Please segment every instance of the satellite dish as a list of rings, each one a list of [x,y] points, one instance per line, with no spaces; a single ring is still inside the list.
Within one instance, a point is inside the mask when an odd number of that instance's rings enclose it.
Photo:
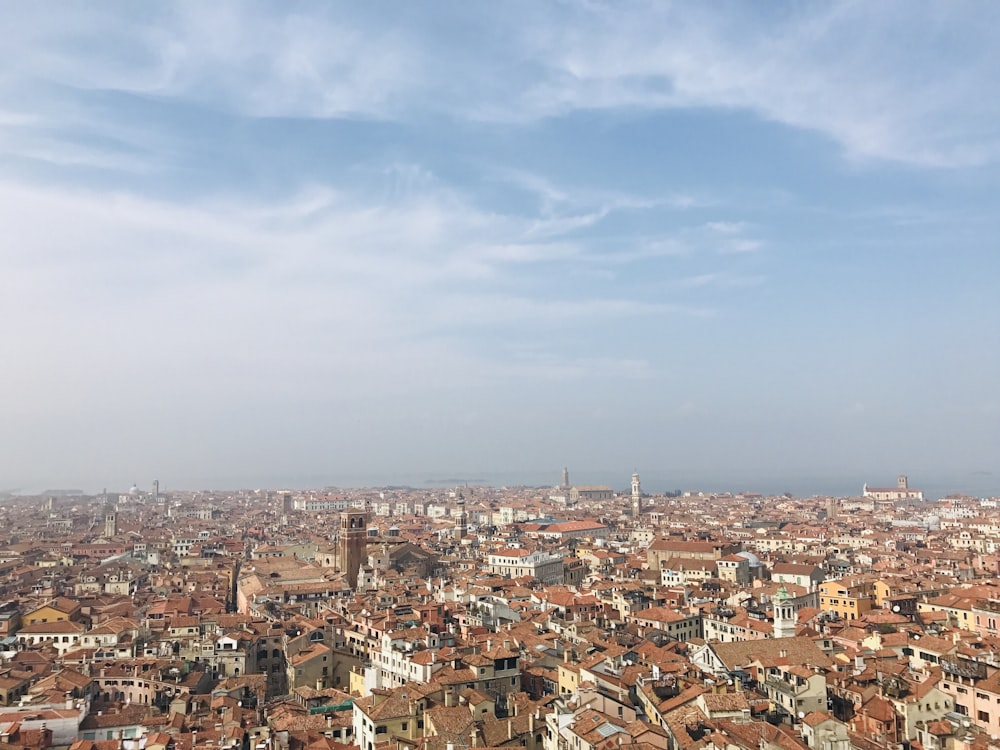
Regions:
[[[900,611],[900,607],[899,605],[895,605],[892,609],[892,610],[894,613],[898,613]]]
[[[800,719],[804,718],[805,714],[803,711],[799,711],[798,714],[798,718]]]

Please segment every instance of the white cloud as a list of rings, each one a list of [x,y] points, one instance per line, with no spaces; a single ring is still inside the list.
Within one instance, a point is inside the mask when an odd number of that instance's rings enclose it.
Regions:
[[[713,287],[729,289],[742,287],[757,286],[764,283],[766,279],[761,275],[740,275],[728,272],[713,272],[684,277],[678,280],[678,285],[682,287],[693,288]]]
[[[915,8],[907,2],[878,4],[845,3],[765,14],[737,7],[652,5],[638,12],[623,12],[618,4],[594,4],[567,23],[565,33],[546,28],[536,33],[532,49],[548,71],[524,97],[525,107],[513,111],[541,116],[583,109],[706,107],[748,109],[769,120],[824,133],[840,143],[849,155],[937,166],[962,166],[994,161],[1000,154],[1000,137],[993,125],[1000,114],[1000,103],[983,93],[992,90],[1000,55],[979,6],[953,4],[945,11]]]
[[[530,218],[481,212],[444,190],[387,207],[316,187],[278,205],[215,201],[197,208],[118,193],[33,188],[0,183],[0,222],[6,237],[0,249],[0,311],[8,321],[19,321],[5,339],[8,358],[31,365],[2,375],[8,387],[26,388],[38,369],[54,372],[71,365],[91,374],[93,386],[110,395],[97,373],[105,363],[112,371],[108,384],[132,377],[115,362],[130,360],[134,352],[156,352],[157,361],[199,363],[208,368],[205,384],[231,377],[255,389],[293,362],[294,382],[312,370],[360,385],[371,380],[370,368],[413,357],[425,365],[407,361],[407,380],[422,372],[439,373],[438,363],[461,361],[464,374],[495,364],[488,354],[474,367],[461,339],[449,346],[440,342],[442,334],[479,327],[560,325],[590,319],[705,314],[705,309],[588,294],[578,300],[519,292],[518,269],[538,263],[568,262],[580,251],[575,242],[531,240],[534,224]],[[203,392],[202,375],[177,371],[175,383]],[[66,391],[48,400],[52,408],[69,407],[77,397]],[[137,383],[120,391],[149,392]]]
[[[720,247],[720,252],[737,253],[750,253],[755,252],[760,249],[761,244],[758,240],[745,239],[735,239],[725,244]]]
[[[738,234],[744,231],[747,227],[746,222],[726,221],[707,222],[706,227],[715,232],[726,235]]]
[[[320,5],[303,10],[218,3],[178,3],[139,12],[136,7],[82,6],[57,15],[24,4],[7,17],[6,73],[0,80],[9,100],[37,98],[37,81],[86,90],[111,90],[194,101],[255,116],[388,119],[438,114],[503,122],[526,122],[582,110],[640,110],[705,107],[749,110],[769,120],[826,134],[852,157],[938,166],[978,165],[1000,157],[1000,105],[992,93],[1000,56],[991,32],[997,9],[954,2],[943,9],[898,1],[872,4],[856,2],[824,6],[775,6],[767,13],[739,6],[594,3],[551,6],[532,4],[482,7],[461,13],[465,41],[443,40],[433,18],[400,13],[398,24],[387,24],[385,14],[331,13]],[[560,193],[525,184],[555,203]]]

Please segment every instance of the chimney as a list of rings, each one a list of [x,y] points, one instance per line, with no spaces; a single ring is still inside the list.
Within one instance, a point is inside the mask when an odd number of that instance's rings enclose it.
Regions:
[[[328,729],[333,727],[333,715],[328,713],[325,718],[326,720],[326,726]]]
[[[486,642],[486,648],[487,652],[489,652],[493,650],[493,642],[491,638],[488,638]]]
[[[513,740],[513,723],[511,719],[508,719],[507,725],[508,733],[508,740]]]
[[[470,732],[470,746],[474,748],[478,747],[478,739],[477,732],[475,727],[473,727]]]

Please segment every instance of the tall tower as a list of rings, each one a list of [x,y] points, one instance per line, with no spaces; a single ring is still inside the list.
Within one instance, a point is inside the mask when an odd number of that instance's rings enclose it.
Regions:
[[[838,513],[838,499],[835,497],[831,497],[827,499],[827,503],[826,516],[827,520],[833,519]]]
[[[457,504],[459,508],[459,513],[458,524],[455,530],[456,538],[461,539],[466,536],[468,529],[468,517],[466,509],[466,502],[462,494],[459,494]]]
[[[352,589],[356,589],[359,570],[365,558],[367,530],[369,516],[366,510],[353,509],[341,513],[338,541],[338,567],[340,571],[346,574],[346,580]]]
[[[641,514],[641,487],[638,473],[636,472],[632,474],[631,489],[631,498],[632,516],[637,519]]]
[[[116,514],[113,508],[109,507],[105,509],[104,523],[105,521],[104,537],[109,539],[114,538],[117,534],[117,519]]]
[[[773,638],[785,638],[795,636],[796,622],[795,608],[790,603],[791,595],[782,583],[772,602],[773,608]]]
[[[906,475],[899,475],[897,479],[897,485],[898,489],[903,490],[908,490],[908,479]]]
[[[159,480],[154,478],[152,489],[152,501],[154,504],[159,502]]]
[[[562,471],[562,482],[561,487],[564,489],[568,489],[570,485],[569,484],[569,474],[568,467],[564,467]]]

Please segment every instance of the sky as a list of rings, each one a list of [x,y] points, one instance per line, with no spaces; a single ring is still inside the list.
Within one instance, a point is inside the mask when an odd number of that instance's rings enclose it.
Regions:
[[[2,4],[0,35],[0,489],[148,486],[157,477],[164,488],[414,482],[434,477],[556,484],[565,465],[576,479],[627,486],[632,470],[668,489],[702,483],[791,486],[803,494],[911,478],[911,484],[1000,493],[1000,302],[1000,211],[1000,47],[994,43],[1000,5],[979,2],[577,2],[439,3],[201,2]]]

